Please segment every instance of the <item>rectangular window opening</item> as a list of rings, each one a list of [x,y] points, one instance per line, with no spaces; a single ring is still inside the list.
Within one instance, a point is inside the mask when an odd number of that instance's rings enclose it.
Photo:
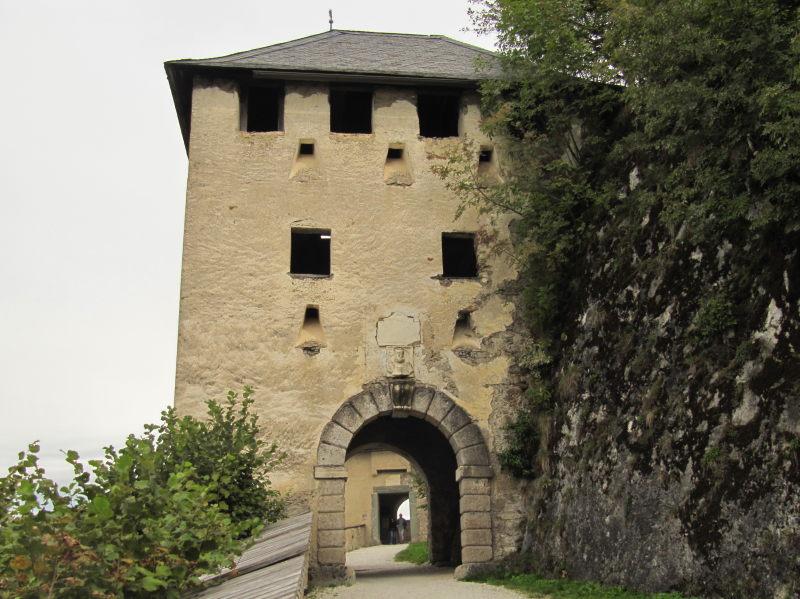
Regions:
[[[331,89],[329,94],[330,112],[330,131],[340,133],[372,133],[372,91]]]
[[[314,143],[300,143],[299,151],[299,155],[304,156],[310,156],[314,154]]]
[[[403,148],[389,148],[387,155],[387,160],[402,159],[403,155]]]
[[[470,233],[442,233],[442,252],[443,276],[453,278],[469,278],[478,276],[478,271],[474,235]]]
[[[283,110],[284,90],[279,87],[265,87],[251,86],[242,88],[242,111],[244,118],[242,129],[251,132],[258,132],[281,131],[283,127]]]
[[[331,234],[330,230],[293,228],[291,232],[291,246],[290,269],[291,274],[318,275],[331,275],[330,254]]]
[[[493,153],[492,149],[481,149],[479,155],[479,162],[484,163],[490,163],[492,160],[492,153]]]
[[[420,92],[417,95],[417,110],[419,119],[420,135],[424,137],[457,137],[459,133],[459,122],[460,96],[456,94],[443,94]]]

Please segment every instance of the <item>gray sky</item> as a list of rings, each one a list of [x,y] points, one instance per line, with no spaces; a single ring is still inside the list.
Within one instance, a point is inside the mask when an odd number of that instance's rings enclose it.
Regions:
[[[362,0],[302,0],[295,2],[267,0],[160,0],[0,0],[0,53],[4,58],[4,82],[0,89],[0,423],[0,477],[16,459],[16,453],[38,438],[42,443],[41,459],[49,474],[63,482],[68,471],[58,450],[76,449],[84,460],[99,456],[104,445],[119,445],[128,433],[141,433],[143,424],[158,421],[160,411],[172,403],[173,395],[185,183],[187,161],[162,63],[170,59],[211,57],[286,41],[328,30],[328,8],[334,9],[335,28],[445,35],[491,49],[491,40],[462,30],[470,25],[467,0],[408,0],[398,5]]]

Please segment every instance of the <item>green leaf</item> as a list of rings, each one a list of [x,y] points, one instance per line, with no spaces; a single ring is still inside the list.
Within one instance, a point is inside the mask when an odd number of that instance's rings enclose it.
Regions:
[[[150,591],[155,591],[165,587],[168,585],[165,581],[152,577],[145,577],[142,581],[142,586],[145,590]]]
[[[109,501],[105,496],[97,496],[92,499],[89,509],[90,513],[95,515],[102,520],[107,520],[113,518],[114,514]]]

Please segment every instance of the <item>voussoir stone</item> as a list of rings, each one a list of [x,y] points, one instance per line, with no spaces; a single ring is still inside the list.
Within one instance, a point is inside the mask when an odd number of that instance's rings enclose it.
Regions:
[[[425,419],[439,427],[441,423],[447,415],[450,410],[454,407],[453,401],[441,392],[435,394],[427,411]]]
[[[349,403],[352,405],[361,416],[362,420],[362,425],[371,421],[378,417],[379,412],[372,395],[369,391],[365,391],[352,398]]]
[[[384,415],[392,412],[394,408],[389,389],[387,385],[373,385],[368,388],[373,398],[375,404],[378,410],[379,415]]]
[[[452,448],[457,452],[461,449],[485,442],[479,427],[475,423],[470,423],[453,434],[450,440]]]
[[[441,422],[441,427],[444,433],[449,437],[466,426],[471,423],[471,420],[464,410],[456,404],[453,407]]]
[[[412,411],[424,417],[427,412],[434,394],[434,391],[428,387],[416,388],[411,404]]]
[[[346,449],[348,446],[354,434],[334,421],[330,421],[324,428],[321,437],[322,442],[341,447]]]
[[[460,449],[456,455],[457,462],[459,466],[469,465],[480,466],[489,466],[489,456],[485,445],[480,444]]]
[[[361,425],[362,419],[358,412],[348,403],[344,403],[334,414],[332,420],[340,425],[352,433],[355,433]]]

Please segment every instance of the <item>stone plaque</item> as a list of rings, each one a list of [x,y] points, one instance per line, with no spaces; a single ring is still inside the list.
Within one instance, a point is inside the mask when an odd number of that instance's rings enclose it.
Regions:
[[[378,320],[376,337],[378,345],[382,347],[391,346],[408,346],[420,343],[420,327],[418,317],[411,315],[407,315],[395,312],[389,316]]]

